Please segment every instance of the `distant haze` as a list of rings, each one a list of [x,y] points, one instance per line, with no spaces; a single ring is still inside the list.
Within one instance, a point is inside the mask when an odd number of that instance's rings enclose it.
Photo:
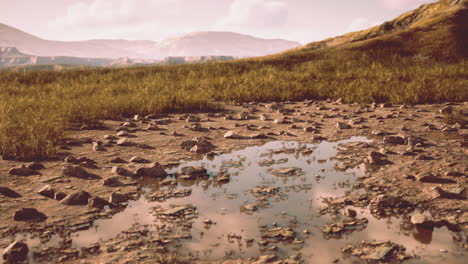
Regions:
[[[44,39],[67,41],[98,39],[157,40],[161,40],[194,32],[218,31],[227,32],[236,32],[262,38],[276,38],[297,41],[303,44],[351,31],[360,30],[393,18],[403,12],[435,0],[234,0],[42,0],[38,1],[26,0],[1,0],[0,5],[0,22],[14,27]]]

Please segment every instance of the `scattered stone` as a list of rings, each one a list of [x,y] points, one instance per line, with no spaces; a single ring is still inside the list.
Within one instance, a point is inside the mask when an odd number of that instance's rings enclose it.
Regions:
[[[135,175],[136,174],[123,167],[119,166],[113,166],[111,171],[112,171],[113,174],[116,174],[121,176],[130,177],[134,177]]]
[[[110,194],[109,201],[110,204],[118,204],[127,202],[129,199],[127,195],[125,194],[123,194],[114,192]]]
[[[336,127],[336,128],[341,129],[351,129],[352,127],[348,124],[340,122],[337,122]]]
[[[102,209],[106,206],[108,206],[110,205],[109,202],[104,199],[101,198],[97,196],[95,197],[93,197],[88,200],[88,206],[90,207]]]
[[[55,195],[55,191],[50,185],[46,185],[38,191],[38,195],[39,194],[48,198],[54,199]]]
[[[27,244],[17,241],[15,241],[9,245],[3,252],[3,259],[7,264],[12,263],[19,263],[24,261],[28,258],[27,257],[29,250]]]
[[[438,111],[442,114],[452,114],[454,110],[453,107],[449,106],[447,106],[443,108]]]
[[[90,194],[88,192],[84,191],[79,191],[68,195],[60,201],[61,204],[68,205],[87,205],[88,203],[88,199],[90,198]]]
[[[56,192],[54,196],[54,199],[59,201],[63,199],[67,196],[67,194],[63,192]]]
[[[141,157],[135,156],[131,158],[130,159],[129,161],[131,162],[138,163],[150,163],[150,161]]]
[[[109,161],[112,163],[128,163],[127,161],[119,157],[116,157],[112,159]]]
[[[7,187],[0,187],[0,194],[10,198],[17,198],[21,197],[21,195],[11,189]]]
[[[122,138],[118,140],[116,144],[118,146],[131,146],[134,144],[127,138]]]
[[[251,211],[249,212],[257,211],[259,206],[256,204],[246,204],[242,206],[242,209],[246,211]]]
[[[36,162],[32,162],[28,164],[27,163],[27,168],[28,168],[32,170],[40,170],[45,168],[43,164],[41,163]]]
[[[103,146],[103,142],[98,140],[99,141],[96,141],[92,143],[93,145],[93,151],[103,151],[105,150]]]
[[[296,234],[294,230],[292,228],[288,228],[278,227],[279,228],[274,228],[267,230],[263,233],[263,236],[266,238],[271,238],[285,240],[294,240],[292,239],[296,238]]]
[[[163,178],[167,177],[167,174],[160,164],[158,162],[154,162],[150,167],[141,167],[137,169],[136,174],[141,177],[148,177],[159,178]]]
[[[302,169],[293,167],[288,167],[290,168],[286,168],[274,169],[270,170],[271,173],[276,176],[293,176],[298,175],[302,173]]]
[[[382,262],[387,263],[400,263],[407,259],[413,258],[413,256],[406,253],[405,248],[401,245],[391,242],[367,242],[363,241],[360,246],[349,245],[342,249],[342,251],[348,254],[359,257],[363,260],[367,261],[370,263]]]
[[[19,176],[27,176],[38,175],[39,173],[34,170],[29,168],[24,164],[22,164],[22,165],[11,168],[8,172],[10,173],[8,174]]]
[[[110,177],[108,178],[103,180],[103,184],[104,186],[113,187],[118,187],[124,185],[119,181],[118,177]],[[134,176],[136,175],[132,173],[133,177]]]
[[[331,236],[338,237],[342,235],[343,233],[347,232],[351,232],[357,230],[362,230],[366,227],[368,222],[367,218],[361,218],[363,219],[350,220],[346,220],[335,223],[325,225],[322,229],[322,232],[326,234]]]
[[[83,179],[87,179],[90,175],[85,169],[80,166],[74,165],[65,165],[62,169],[61,171],[61,175],[67,177],[74,177]]]
[[[448,183],[456,183],[454,180],[438,176],[431,174],[433,173],[428,172],[426,173],[418,174],[416,177],[417,180],[422,182],[431,183],[439,183],[443,184]]]
[[[357,214],[356,210],[349,208],[345,208],[343,214],[343,215],[347,217],[354,218],[358,215]]]
[[[232,131],[229,131],[224,134],[224,138],[231,139],[240,139],[241,137],[239,135]]]
[[[47,220],[47,216],[41,212],[33,208],[23,208],[18,210],[14,213],[13,218],[16,221],[22,221],[41,222]]]
[[[387,136],[383,138],[383,142],[387,144],[396,145],[401,145],[405,144],[405,139],[401,136]]]
[[[391,163],[388,160],[384,159],[386,156],[386,155],[379,152],[373,151],[371,151],[366,159],[366,162],[373,165],[383,165]]]

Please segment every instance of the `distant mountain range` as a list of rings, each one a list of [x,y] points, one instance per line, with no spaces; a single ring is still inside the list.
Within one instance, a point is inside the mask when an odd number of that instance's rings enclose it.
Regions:
[[[184,61],[197,62],[197,57],[202,61],[223,60],[227,59],[260,56],[281,52],[302,45],[296,42],[278,39],[263,39],[241,34],[229,32],[198,32],[160,41],[136,40],[94,40],[65,42],[61,41],[45,40],[7,25],[0,23],[0,47],[8,47],[9,49],[1,52],[9,58],[2,56],[1,60],[5,66],[5,61],[11,65],[18,65],[18,63],[34,64],[41,63],[67,63],[78,64],[85,63],[92,66],[98,66],[114,64],[123,64],[145,63],[152,63],[163,60],[179,62]],[[186,59],[181,57],[192,57]]]

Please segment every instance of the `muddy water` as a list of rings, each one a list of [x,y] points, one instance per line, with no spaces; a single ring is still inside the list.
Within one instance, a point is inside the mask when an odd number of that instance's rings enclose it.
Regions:
[[[130,202],[126,209],[110,218],[96,221],[91,229],[71,234],[72,246],[76,248],[88,247],[96,243],[113,239],[129,230],[148,230],[150,238],[159,238],[156,226],[163,224],[153,213],[154,206],[167,208],[171,205],[191,204],[197,208],[198,215],[189,231],[175,228],[172,235],[183,235],[188,233],[193,237],[182,241],[182,246],[185,252],[190,252],[202,260],[217,260],[227,258],[245,258],[273,253],[258,246],[258,242],[262,240],[262,228],[283,227],[291,227],[296,231],[298,239],[305,242],[301,244],[293,244],[285,242],[271,243],[266,247],[278,246],[276,254],[285,256],[300,253],[308,263],[330,263],[336,259],[341,259],[341,263],[361,263],[356,258],[342,258],[341,249],[348,243],[357,243],[363,240],[389,240],[404,245],[408,251],[422,257],[407,263],[464,263],[465,253],[452,242],[451,232],[444,227],[432,231],[426,230],[404,230],[400,228],[401,219],[394,218],[376,219],[365,209],[357,208],[358,218],[365,217],[370,221],[365,229],[348,234],[339,239],[324,237],[321,230],[324,224],[334,222],[330,216],[322,216],[319,212],[324,197],[339,197],[350,191],[356,177],[364,175],[366,170],[362,165],[344,172],[335,170],[336,161],[332,159],[336,154],[339,143],[366,141],[366,138],[354,137],[349,140],[333,143],[325,142],[315,145],[279,141],[197,161],[182,161],[179,167],[167,171],[174,174],[182,166],[204,166],[214,178],[221,170],[231,175],[230,183],[218,184],[211,179],[207,181],[180,181],[174,190],[192,189],[191,195],[181,198],[172,198],[163,202],[147,201],[145,197],[161,190],[166,190],[170,187],[162,187],[158,180],[143,179],[144,193],[139,200]],[[258,203],[251,190],[256,187],[280,187],[280,193],[267,199],[268,203],[252,213],[241,209],[242,205]],[[288,176],[276,176],[270,170],[290,167],[299,168],[301,173]],[[207,218],[215,223],[208,227],[204,222]],[[29,238],[30,246],[38,246],[36,241]],[[253,238],[255,243],[247,244],[245,239]],[[228,239],[228,235],[234,235],[240,239]],[[303,233],[305,229],[310,230],[309,234]],[[441,253],[442,249],[448,253]]]

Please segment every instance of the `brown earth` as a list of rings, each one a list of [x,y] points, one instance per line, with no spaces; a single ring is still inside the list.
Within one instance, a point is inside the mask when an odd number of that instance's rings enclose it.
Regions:
[[[225,153],[270,141],[281,140],[314,143],[324,140],[335,141],[357,136],[363,136],[371,139],[373,143],[349,143],[342,146],[337,158],[343,171],[368,161],[366,176],[360,178],[353,188],[362,188],[366,191],[360,196],[350,196],[339,199],[330,199],[328,207],[322,210],[324,214],[335,214],[347,205],[364,207],[369,205],[374,213],[383,217],[408,213],[418,208],[430,211],[433,218],[422,224],[442,225],[461,230],[463,235],[459,244],[462,248],[468,248],[466,237],[468,218],[467,187],[468,158],[466,125],[447,125],[440,110],[467,113],[468,104],[399,106],[351,105],[336,101],[318,102],[307,101],[266,104],[253,103],[242,106],[224,105],[225,111],[221,113],[174,114],[127,120],[105,120],[101,128],[71,130],[67,139],[56,158],[42,162],[45,168],[35,170],[39,175],[21,176],[9,174],[10,168],[23,164],[17,161],[0,160],[0,187],[7,187],[21,196],[14,198],[0,192],[0,249],[5,248],[13,241],[8,239],[16,234],[29,233],[44,237],[54,234],[65,237],[74,231],[90,228],[95,219],[109,217],[121,210],[123,206],[116,202],[110,211],[83,205],[65,205],[56,200],[39,195],[37,191],[48,183],[54,190],[68,194],[82,190],[107,200],[113,192],[124,194],[131,199],[137,199],[141,194],[141,182],[140,178],[117,176],[122,185],[115,187],[103,186],[103,180],[118,175],[112,174],[112,166],[120,165],[134,173],[141,164],[128,161],[135,155],[168,168],[175,165],[181,160],[195,160],[204,156],[181,148],[180,144],[195,137],[207,137],[209,142],[215,146],[212,155]],[[142,242],[137,237],[127,240],[125,250],[108,251],[100,250],[98,245],[84,253],[65,245],[48,249],[35,254],[43,262],[86,263],[165,263],[161,256],[156,259],[146,257],[150,253],[167,257],[180,246],[177,238],[167,241]],[[64,158],[71,155],[79,159],[85,157],[89,160],[80,164],[88,172],[94,175],[90,180],[73,177],[60,177]],[[13,216],[20,208],[34,208],[46,215],[47,219],[41,222],[15,221]],[[300,263],[300,257],[276,258],[263,256],[259,259],[225,261],[225,263],[263,263],[277,261],[281,263]],[[127,122],[129,132],[127,138],[132,142],[132,146],[117,146],[117,129]],[[103,141],[103,151],[94,151],[92,141]],[[118,156],[129,163],[117,164],[109,161]],[[234,131],[234,138],[223,138],[227,131]],[[158,130],[147,130],[148,124],[156,125]],[[116,140],[103,139],[105,135],[114,135]],[[191,130],[194,124],[201,124],[201,129]],[[192,264],[196,259],[178,259]],[[268,120],[261,120],[260,115],[268,116]],[[368,155],[371,151],[385,154],[375,154]]]

